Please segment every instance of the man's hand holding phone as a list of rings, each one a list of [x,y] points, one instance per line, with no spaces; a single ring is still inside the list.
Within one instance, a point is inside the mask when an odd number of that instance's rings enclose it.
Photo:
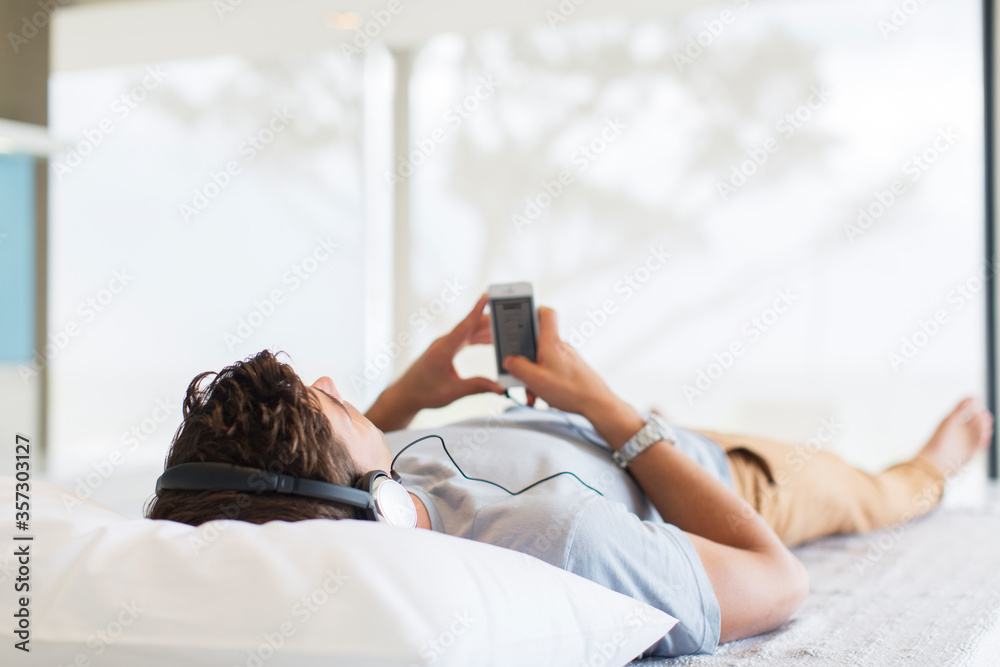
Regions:
[[[487,300],[484,294],[467,316],[449,333],[435,340],[404,374],[384,391],[365,415],[381,430],[388,431],[405,428],[420,409],[443,407],[464,396],[481,393],[494,393],[503,394],[504,390],[494,381],[483,377],[461,378],[454,367],[455,356],[464,348],[471,345],[489,344],[491,340],[489,318],[484,312]]]
[[[538,396],[555,408],[584,415],[613,447],[619,446],[641,428],[644,422],[636,410],[613,393],[604,381],[578,354],[570,345],[559,338],[556,312],[544,307],[538,310],[536,322],[529,283],[493,286],[504,289],[502,298],[494,299],[496,292],[490,294],[491,316],[484,315],[487,297],[481,297],[469,314],[449,333],[435,340],[402,376],[382,393],[367,412],[368,418],[384,432],[405,428],[420,409],[445,406],[461,397],[478,393],[504,393],[504,388],[523,383],[527,390],[530,405]],[[483,377],[460,378],[454,367],[454,359],[459,351],[470,345],[487,344],[493,340],[500,370],[498,383]],[[497,318],[498,303],[510,306],[518,304],[517,311],[510,307],[505,318]],[[521,354],[505,354],[504,347],[535,354],[535,362]]]
[[[605,402],[613,394],[606,384],[597,374],[579,355],[572,346],[559,338],[556,312],[550,308],[540,307],[538,313],[540,332],[538,341],[537,364],[522,356],[508,356],[503,360],[504,369],[524,382],[526,388],[553,407],[569,412],[584,414],[596,403]]]
[[[615,394],[604,381],[579,355],[574,348],[559,337],[556,312],[549,308],[543,307],[538,310],[539,328],[537,362],[533,362],[522,356],[514,355],[506,357],[502,363],[505,370],[522,381],[529,392],[545,400],[551,407],[584,415],[613,447],[619,447],[643,426],[644,420],[634,408]]]

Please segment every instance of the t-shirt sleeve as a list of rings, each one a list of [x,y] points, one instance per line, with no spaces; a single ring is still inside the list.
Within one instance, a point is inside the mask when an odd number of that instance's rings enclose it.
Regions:
[[[670,524],[640,520],[620,503],[599,499],[589,504],[580,515],[566,548],[565,569],[662,610],[679,620],[678,624],[664,637],[650,648],[645,655],[672,656],[714,652],[718,643],[721,625],[720,608],[706,572],[692,544],[683,531]]]

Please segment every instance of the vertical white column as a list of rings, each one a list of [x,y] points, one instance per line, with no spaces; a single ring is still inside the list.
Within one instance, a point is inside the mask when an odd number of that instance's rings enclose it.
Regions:
[[[410,313],[414,310],[416,298],[412,287],[411,276],[410,182],[408,178],[397,182],[393,194],[394,219],[393,266],[394,275],[393,304],[393,336],[407,328]],[[399,157],[405,157],[410,151],[410,96],[409,87],[412,68],[412,51],[394,51],[395,71],[395,83],[393,109],[394,121],[393,159],[389,169],[394,170]],[[407,366],[413,357],[412,346],[404,347],[395,362],[394,372],[398,373]]]
[[[395,111],[394,104],[394,65],[392,53],[385,47],[373,44],[364,52],[363,133],[361,145],[361,159],[364,177],[363,213],[364,257],[364,364],[373,363],[383,344],[394,337],[393,317],[394,289],[393,279],[394,249],[393,195],[386,175],[391,173],[393,160]],[[357,398],[365,404],[373,402],[393,369],[388,369],[379,380],[365,385],[364,395]]]

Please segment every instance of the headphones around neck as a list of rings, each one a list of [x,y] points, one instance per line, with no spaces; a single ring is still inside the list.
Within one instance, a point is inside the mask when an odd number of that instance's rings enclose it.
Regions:
[[[380,470],[367,472],[354,487],[342,486],[326,482],[295,477],[254,468],[225,463],[194,462],[182,464],[166,469],[156,482],[156,492],[163,490],[229,490],[260,493],[278,493],[336,502],[353,507],[358,519],[380,522],[399,527],[412,528],[416,525],[417,514],[413,501],[394,473],[392,477]]]

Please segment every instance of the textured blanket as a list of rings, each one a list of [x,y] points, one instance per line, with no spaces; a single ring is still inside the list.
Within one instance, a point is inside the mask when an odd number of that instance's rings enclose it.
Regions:
[[[785,626],[770,634],[721,645],[715,655],[667,659],[648,659],[631,663],[637,667],[672,666],[712,667],[723,666],[847,665],[854,667],[901,665],[930,666],[1000,666],[1000,504],[994,500],[978,509],[943,509],[912,523],[860,536],[826,538],[794,550],[810,572],[811,595]]]

